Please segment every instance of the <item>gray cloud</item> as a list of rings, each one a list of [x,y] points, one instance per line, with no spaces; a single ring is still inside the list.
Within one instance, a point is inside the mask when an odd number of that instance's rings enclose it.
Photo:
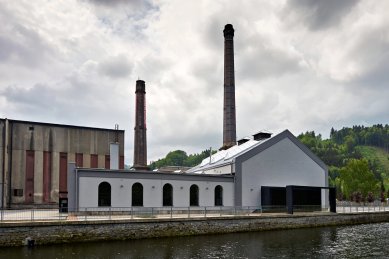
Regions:
[[[135,64],[134,70],[135,75],[141,79],[145,80],[149,82],[158,82],[163,78],[166,71],[171,71],[173,68],[173,64],[169,57],[164,57],[157,53],[147,53],[142,59],[138,60]],[[171,80],[171,78],[168,79]]]
[[[351,80],[351,85],[358,85],[361,87],[377,88],[378,90],[388,88],[389,76],[388,70],[389,66],[389,32],[388,25],[384,25],[381,27],[371,29],[361,34],[357,39],[352,47],[347,54],[350,61],[355,63],[360,69],[358,74]]]
[[[289,0],[285,12],[291,9],[296,11],[303,23],[307,25],[309,29],[314,30],[320,30],[328,28],[334,26],[338,25],[341,21],[352,9],[359,1],[359,0],[296,0]]]
[[[127,58],[127,57],[123,55],[118,55],[120,56],[111,57],[101,62],[98,69],[101,72],[105,75],[112,78],[119,78],[126,77],[132,73],[133,65]]]
[[[13,24],[6,33],[12,33],[13,37],[5,37],[5,35],[0,35],[0,62],[8,62],[16,64],[27,67],[31,69],[36,69],[40,67],[45,64],[47,60],[53,53],[51,47],[36,31],[29,29],[22,25],[17,24]]]
[[[211,48],[216,51],[220,50],[221,55],[222,53],[223,45],[223,33],[221,29],[222,27],[223,29],[225,24],[224,24],[222,20],[221,21],[220,16],[213,16],[215,17],[211,17],[204,27],[200,36],[204,43],[207,44],[207,47]]]
[[[119,122],[114,114],[122,116],[128,111],[123,109],[125,100],[115,95],[117,87],[108,80],[94,77],[90,74],[86,78],[82,70],[80,72],[65,76],[57,82],[47,83],[37,83],[26,88],[19,85],[11,85],[0,90],[0,94],[9,105],[8,114],[16,114],[17,119],[31,120],[29,117],[33,114],[39,120],[58,123],[87,125],[85,124],[90,124],[96,126],[104,127],[105,123],[103,121],[110,121],[109,126]],[[104,99],[104,105],[101,104]]]
[[[0,60],[4,62],[10,59],[12,55],[12,53],[17,52],[18,47],[14,45],[16,44],[11,40],[2,36],[0,36]]]
[[[15,86],[16,85],[6,87],[3,91],[0,92],[1,95],[6,98],[7,102],[11,103],[15,105],[20,109],[27,111],[31,109],[38,111],[49,111],[48,107],[55,107],[55,100],[57,95],[53,95],[53,93],[46,85],[42,84],[37,84],[27,89]]]
[[[109,6],[125,5],[138,6],[140,7],[144,5],[144,4],[149,1],[139,0],[88,0],[89,2],[100,5]]]
[[[222,90],[221,87],[223,84],[223,63],[219,61],[224,57],[221,51],[219,56],[214,55],[209,55],[209,56],[198,59],[192,64],[191,69],[192,73],[195,78],[197,82],[194,87],[197,87],[196,91],[202,96],[214,98],[218,95],[220,96]]]
[[[300,68],[299,64],[300,58],[277,47],[267,39],[258,35],[253,38],[246,40],[239,51],[239,55],[236,59],[237,67],[237,71],[239,71],[241,77],[245,80],[263,80],[270,76],[281,76],[286,73],[298,72]]]

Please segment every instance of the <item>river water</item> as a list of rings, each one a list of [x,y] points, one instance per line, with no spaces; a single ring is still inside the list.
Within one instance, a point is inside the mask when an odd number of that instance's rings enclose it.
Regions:
[[[348,226],[302,229],[239,233],[201,236],[166,238],[138,240],[85,243],[45,246],[37,246],[31,249],[24,247],[0,249],[0,258],[37,258],[41,259],[64,258],[193,258],[297,258],[389,258],[389,223]]]

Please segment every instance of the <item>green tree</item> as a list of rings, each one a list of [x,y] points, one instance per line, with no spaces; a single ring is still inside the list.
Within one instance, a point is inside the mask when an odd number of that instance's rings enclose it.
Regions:
[[[179,150],[174,150],[176,151],[169,152],[166,157],[167,163],[167,165],[174,166],[183,166],[184,164],[184,162],[188,157],[185,151]]]
[[[377,195],[379,193],[380,187],[379,183],[374,176],[373,172],[369,169],[369,165],[367,159],[352,159],[348,161],[347,165],[340,170],[340,181],[342,193],[345,195],[347,199],[351,199],[353,193],[358,193],[358,192],[362,194],[362,198],[367,197],[368,193],[371,192]]]
[[[352,153],[356,144],[356,143],[355,139],[353,135],[349,135],[345,137],[344,142],[346,149],[348,153]]]
[[[181,150],[177,150],[169,152],[166,156],[167,157],[163,158],[151,163],[149,166],[152,169],[160,168],[166,166],[183,166],[192,167],[197,165],[201,163],[204,158],[209,157],[210,153],[210,149],[206,149],[199,154],[192,154],[188,156],[186,152]],[[212,153],[216,153],[215,149],[214,151],[213,149]]]

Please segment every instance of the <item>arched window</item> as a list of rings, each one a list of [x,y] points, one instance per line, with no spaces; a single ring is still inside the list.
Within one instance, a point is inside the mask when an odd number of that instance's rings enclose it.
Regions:
[[[107,182],[103,182],[99,184],[98,189],[98,206],[111,206],[111,185]]]
[[[163,187],[163,206],[173,206],[173,188],[171,184],[165,184]]]
[[[199,206],[199,189],[197,185],[192,185],[190,188],[190,206]]]
[[[143,206],[143,188],[142,184],[138,183],[134,183],[132,186],[132,206]]]
[[[223,206],[223,190],[222,186],[218,185],[215,187],[214,194],[215,202],[215,206]]]

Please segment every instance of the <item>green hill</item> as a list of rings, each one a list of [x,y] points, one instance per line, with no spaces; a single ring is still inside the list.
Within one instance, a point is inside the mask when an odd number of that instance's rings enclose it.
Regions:
[[[331,129],[330,139],[322,139],[321,135],[317,134],[313,131],[308,131],[299,135],[298,138],[314,153],[324,162],[329,166],[329,185],[337,188],[337,192],[340,199],[344,198],[342,191],[349,182],[344,182],[350,180],[345,178],[347,176],[346,172],[354,173],[352,166],[358,161],[362,165],[364,159],[368,164],[368,170],[364,173],[369,174],[369,171],[373,173],[376,181],[380,186],[380,190],[389,196],[389,125],[384,125],[378,124],[370,127],[360,126],[354,126],[350,128],[345,127],[340,130]],[[356,193],[360,192],[360,186],[354,186],[355,190],[351,193]],[[371,190],[377,198],[378,194],[377,188]],[[358,180],[363,185],[363,178]],[[344,176],[342,178],[342,171]],[[349,199],[353,197],[346,197]]]
[[[377,147],[369,146],[356,146],[355,149],[365,158],[369,160],[372,165],[375,169],[375,170],[383,180],[385,188],[385,189],[389,190],[389,153],[385,150],[381,148]]]

